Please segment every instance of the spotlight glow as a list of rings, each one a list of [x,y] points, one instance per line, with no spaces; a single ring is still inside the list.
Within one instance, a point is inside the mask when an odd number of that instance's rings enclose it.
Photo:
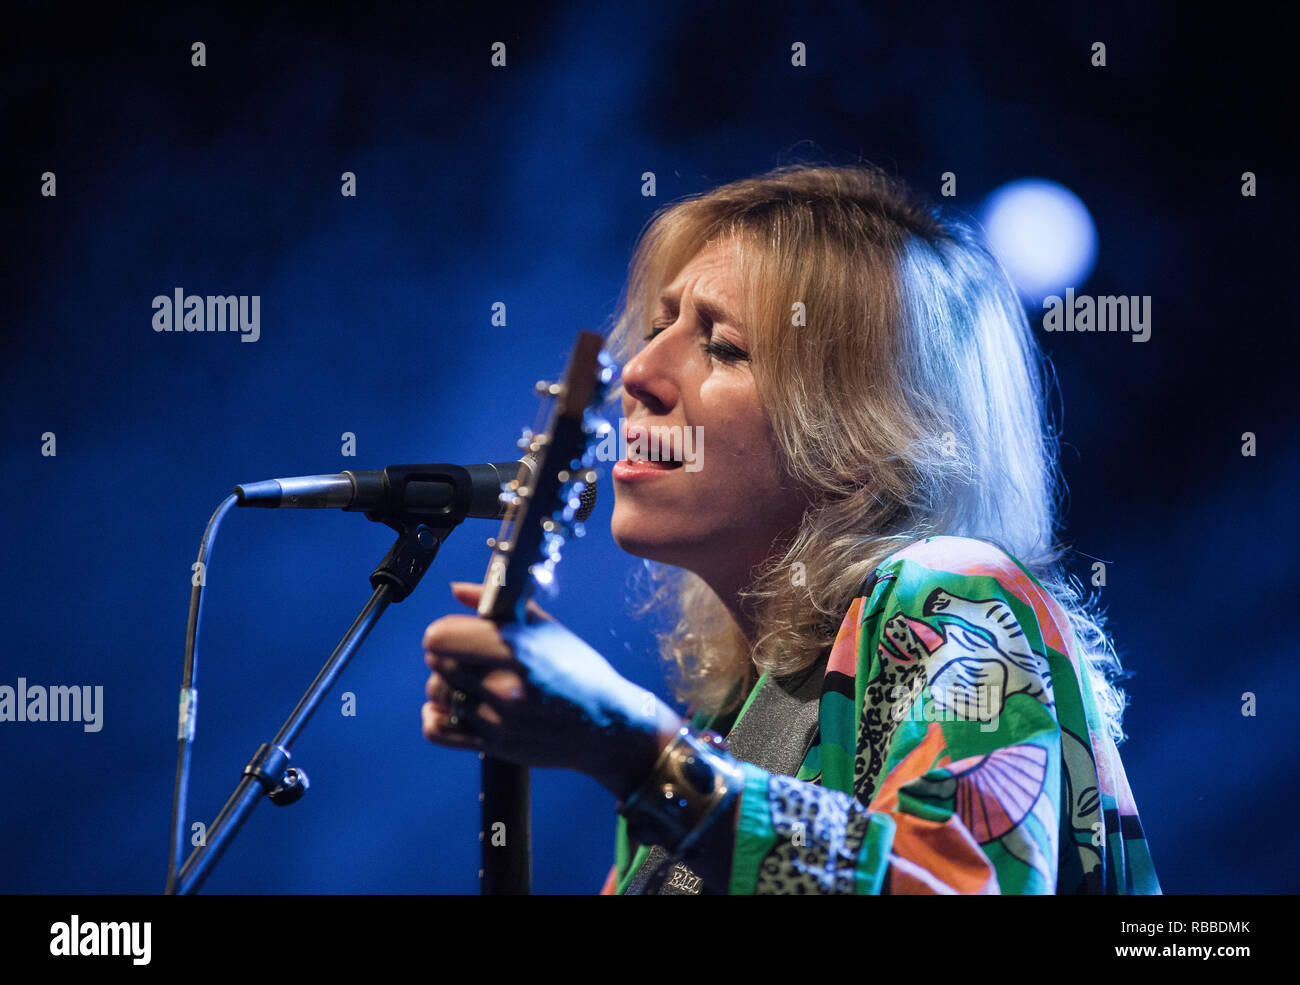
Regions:
[[[1088,210],[1075,194],[1060,184],[1042,179],[1021,179],[1003,186],[989,195],[983,208],[982,219],[990,248],[1004,266],[1025,301],[1038,306],[1047,295],[1062,294],[1067,287],[1081,288],[1092,270],[1097,256],[1097,233]]]

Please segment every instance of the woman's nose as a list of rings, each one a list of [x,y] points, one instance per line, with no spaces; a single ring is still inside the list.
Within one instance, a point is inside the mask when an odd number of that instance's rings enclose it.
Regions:
[[[625,365],[622,375],[625,400],[643,404],[653,414],[666,413],[675,405],[680,394],[677,371],[680,360],[680,353],[675,354],[666,332],[649,343]]]

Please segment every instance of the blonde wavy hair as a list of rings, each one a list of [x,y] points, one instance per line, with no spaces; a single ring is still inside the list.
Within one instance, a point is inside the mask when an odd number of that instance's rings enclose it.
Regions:
[[[1050,374],[1010,280],[970,225],[921,202],[904,183],[873,166],[789,165],[673,203],[653,215],[637,244],[606,346],[622,365],[641,347],[652,316],[650,302],[707,243],[724,240],[734,245],[744,288],[752,373],[788,475],[813,494],[794,539],[778,544],[746,594],[757,616],[753,651],[721,600],[696,574],[647,561],[640,612],[667,612],[670,626],[657,635],[678,698],[704,711],[734,709],[762,668],[780,676],[809,667],[831,646],[845,612],[870,573],[892,553],[923,536],[963,535],[993,543],[1019,560],[1068,613],[1097,703],[1112,738],[1121,743],[1125,694],[1114,683],[1124,675],[1095,603],[1063,569],[1056,528],[1063,487],[1057,467],[1057,437],[1048,420],[1045,383]],[[802,302],[807,327],[791,315]]]

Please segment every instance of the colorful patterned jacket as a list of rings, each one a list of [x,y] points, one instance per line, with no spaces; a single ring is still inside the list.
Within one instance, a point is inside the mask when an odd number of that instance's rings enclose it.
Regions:
[[[730,893],[1161,893],[1122,763],[1096,706],[1068,619],[1060,606],[1015,559],[983,541],[940,535],[921,540],[894,554],[877,568],[867,594],[852,601],[829,655],[821,691],[817,737],[793,778],[747,765],[728,886]],[[614,866],[602,892],[623,893],[649,850],[631,845],[620,817]]]

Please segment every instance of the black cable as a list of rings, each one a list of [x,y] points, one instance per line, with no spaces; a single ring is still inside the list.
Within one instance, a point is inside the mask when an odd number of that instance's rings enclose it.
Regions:
[[[191,750],[195,729],[196,695],[194,683],[199,620],[201,615],[202,596],[210,554],[218,528],[225,516],[239,501],[233,493],[221,503],[208,522],[199,549],[197,565],[192,578],[192,588],[187,629],[183,682],[180,699],[178,725],[178,754],[172,810],[169,866],[165,894],[174,895],[177,877],[184,860],[185,839],[184,834]]]

